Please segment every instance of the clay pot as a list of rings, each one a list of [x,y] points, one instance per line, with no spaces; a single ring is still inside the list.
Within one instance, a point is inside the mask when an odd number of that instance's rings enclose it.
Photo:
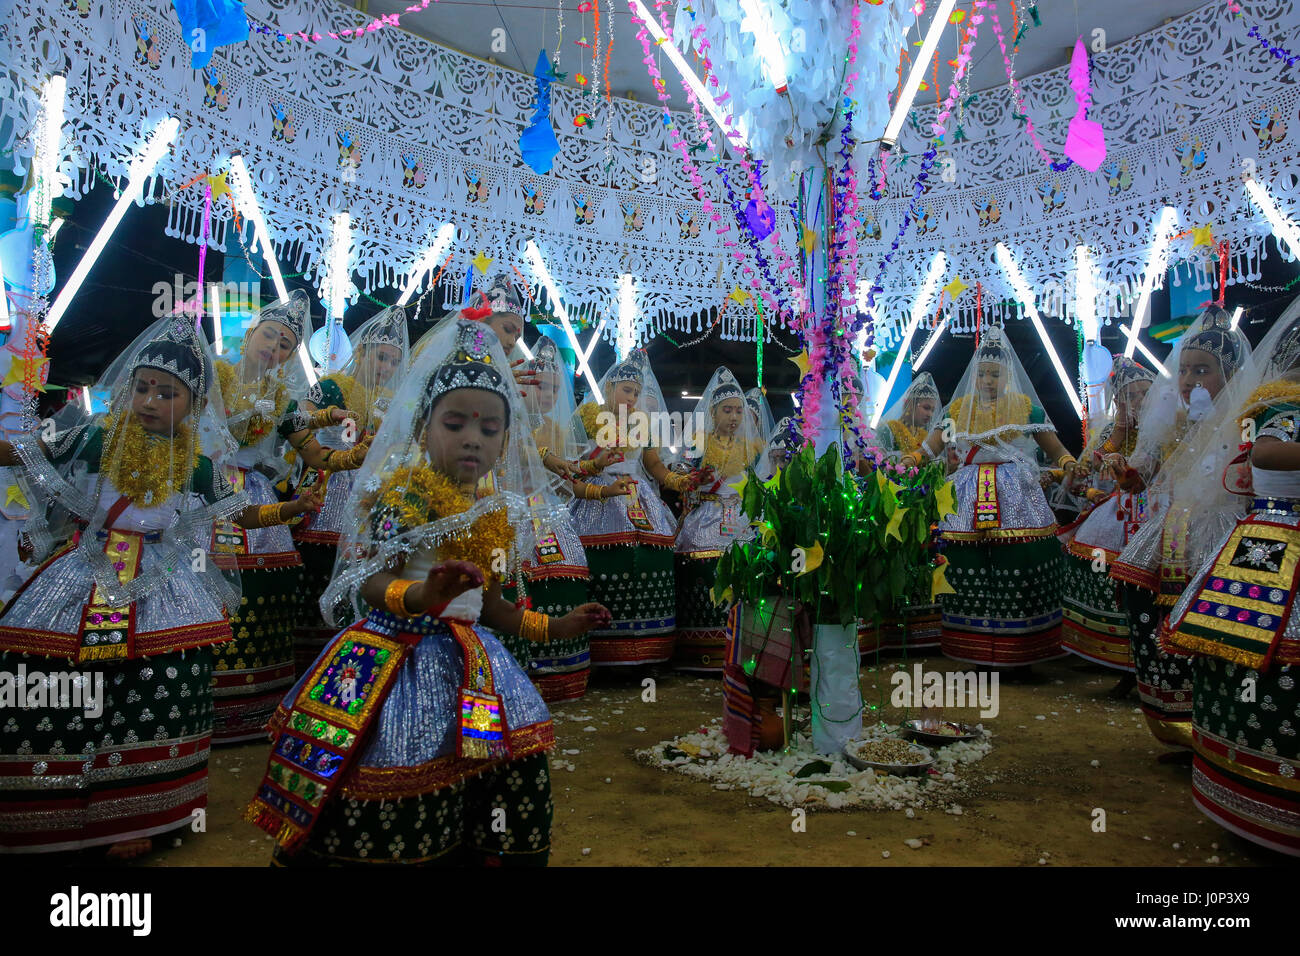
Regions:
[[[761,697],[757,700],[759,724],[759,737],[757,749],[763,751],[771,751],[781,749],[784,745],[784,734],[782,717],[777,713],[776,706],[779,698],[771,697]]]

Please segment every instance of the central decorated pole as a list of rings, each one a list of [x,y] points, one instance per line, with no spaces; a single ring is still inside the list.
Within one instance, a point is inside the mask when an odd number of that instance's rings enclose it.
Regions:
[[[813,633],[810,685],[813,747],[822,754],[840,754],[847,743],[860,735],[863,727],[863,700],[859,683],[860,659],[856,623],[841,625],[830,620],[830,607],[805,608],[812,618]],[[835,388],[837,369],[833,360],[832,342],[822,342],[822,348],[811,349],[811,360],[819,364],[811,367],[820,391],[815,420],[804,420],[805,439],[811,440],[818,460],[827,453],[840,457],[845,394],[843,388]],[[832,269],[841,268],[841,261],[828,249],[818,279],[811,283],[810,313],[813,317],[822,314],[832,317],[832,328],[838,329],[842,318],[836,283],[832,281]],[[824,209],[836,209],[835,171],[828,164],[822,171]],[[840,276],[840,281],[851,281],[853,277]],[[832,231],[831,243],[838,240]]]

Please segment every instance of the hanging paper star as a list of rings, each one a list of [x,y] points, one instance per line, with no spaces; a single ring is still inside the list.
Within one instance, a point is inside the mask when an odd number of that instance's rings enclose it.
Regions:
[[[1200,246],[1213,247],[1214,243],[1212,224],[1206,224],[1198,227],[1193,227],[1192,231],[1193,239],[1192,247],[1195,248]]]
[[[741,499],[743,502],[744,492],[748,482],[748,475],[743,473],[742,474],[739,481],[734,483],[729,483],[728,487],[732,488]]]
[[[804,252],[811,254],[817,246],[818,235],[815,231],[805,227],[802,231],[799,246]]]
[[[486,275],[488,268],[494,259],[485,255],[484,251],[480,250],[477,254],[471,261],[480,274]]]
[[[788,360],[795,364],[800,369],[800,379],[805,378],[809,373],[810,365],[809,353],[805,350],[796,355],[788,357]]]
[[[939,595],[950,593],[956,593],[955,589],[946,581],[946,562],[935,567],[932,575],[931,588],[931,601],[935,602]]]
[[[964,283],[958,275],[949,283],[943,287],[943,291],[947,292],[951,300],[955,300],[961,293],[970,287]]]
[[[780,479],[780,471],[778,471],[766,482],[762,485],[765,488],[772,491],[776,491],[779,489]]]
[[[886,537],[892,536],[901,542],[902,538],[899,529],[902,519],[906,514],[909,508],[900,507],[895,510],[893,515],[889,520],[886,529]]]
[[[30,506],[20,486],[14,484],[7,487],[4,508],[12,504],[17,504],[21,509],[28,510]]]
[[[954,488],[951,481],[947,481],[936,490],[936,504],[940,521],[949,515],[956,514],[954,496]]]
[[[50,362],[48,358],[41,356],[34,356],[30,359],[16,355],[11,363],[8,372],[0,383],[0,387],[6,387],[12,385],[23,385],[27,378],[29,366],[36,390],[42,392],[46,390],[43,373],[44,367]]]
[[[213,202],[230,193],[227,181],[228,172],[223,172],[216,176],[210,175],[207,178],[207,184],[210,186]]]
[[[805,552],[805,566],[803,570],[799,572],[797,576],[801,576],[811,572],[820,566],[824,559],[824,549],[818,539],[811,547],[801,549]]]
[[[737,284],[727,298],[734,302],[739,306],[745,305],[752,297],[751,293],[744,290]]]

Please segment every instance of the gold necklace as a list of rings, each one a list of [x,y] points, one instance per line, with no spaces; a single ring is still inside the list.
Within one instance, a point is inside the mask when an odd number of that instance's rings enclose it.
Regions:
[[[216,362],[217,376],[228,419],[234,418],[253,409],[256,402],[269,397],[264,383],[243,383],[236,365],[226,362]],[[267,417],[260,412],[254,412],[245,420],[230,427],[230,431],[244,446],[255,444],[272,431],[283,416],[288,403],[286,390],[281,383],[272,383],[274,408],[271,416]]]
[[[475,488],[470,485],[468,492],[458,489],[451,479],[427,465],[420,464],[395,470],[384,480],[370,521],[381,541],[425,524],[465,512],[472,506]],[[500,577],[498,555],[505,554],[514,542],[514,531],[509,523],[507,510],[503,507],[478,517],[467,531],[437,545],[440,560],[461,560],[473,563],[483,572],[486,588],[491,579]]]
[[[198,450],[188,422],[181,423],[172,435],[152,435],[146,432],[134,415],[128,413],[124,424],[120,414],[114,414],[103,424],[106,438],[101,455],[101,469],[120,493],[138,506],[158,506],[180,491],[191,478],[199,460]],[[165,443],[169,446],[165,454],[158,454],[158,446]],[[182,451],[174,456],[173,449],[177,442]],[[171,468],[174,460],[181,462],[176,469]]]

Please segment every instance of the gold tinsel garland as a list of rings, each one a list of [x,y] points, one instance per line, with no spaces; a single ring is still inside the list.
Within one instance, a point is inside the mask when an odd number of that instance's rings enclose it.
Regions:
[[[382,522],[384,511],[390,510],[398,528],[385,530],[395,533],[463,513],[473,505],[470,498],[461,492],[448,477],[426,465],[416,465],[396,469],[384,481],[376,498]],[[494,567],[496,554],[508,553],[514,542],[514,531],[509,523],[507,510],[503,507],[475,519],[468,531],[438,545],[438,556],[442,561],[457,560],[472,562],[484,573],[485,590],[492,580],[502,576]]]
[[[266,396],[245,394],[243,387],[246,383],[239,380],[237,367],[230,362],[218,361],[215,366],[227,417],[233,418],[253,408],[256,401]],[[274,410],[270,418],[256,412],[240,426],[232,428],[232,432],[242,445],[254,444],[275,429],[284,414],[288,404],[288,394],[283,384],[277,383],[274,387]]]
[[[1284,380],[1275,380],[1262,385],[1249,397],[1238,416],[1239,423],[1257,417],[1263,412],[1273,407],[1285,404],[1300,405],[1300,383]]]
[[[948,416],[955,424],[959,432],[974,435],[990,432],[996,428],[1028,424],[1032,406],[1029,396],[1019,393],[1000,396],[992,405],[975,400],[973,411],[968,418],[966,413],[970,400],[969,396],[960,396],[951,403]],[[1019,437],[1019,432],[1000,436],[1005,440],[1014,440]]]
[[[710,434],[706,439],[704,453],[700,467],[712,467],[716,479],[741,474],[749,463],[759,454],[763,446],[761,442],[746,442],[733,436],[727,445],[719,436]]]
[[[198,448],[188,422],[183,422],[172,435],[156,436],[146,432],[134,414],[128,413],[123,425],[121,413],[115,413],[104,421],[105,442],[101,454],[101,470],[119,492],[139,507],[157,507],[179,491],[190,481],[199,462]],[[167,454],[160,456],[156,452],[162,444],[169,446]],[[178,470],[173,470],[170,466],[176,460],[186,463]],[[178,446],[182,451],[176,455],[172,455],[172,447]]]
[[[908,426],[901,419],[890,419],[884,423],[891,433],[896,446],[899,451],[906,453],[913,453],[917,451],[926,436],[926,430],[922,428],[914,429]]]

